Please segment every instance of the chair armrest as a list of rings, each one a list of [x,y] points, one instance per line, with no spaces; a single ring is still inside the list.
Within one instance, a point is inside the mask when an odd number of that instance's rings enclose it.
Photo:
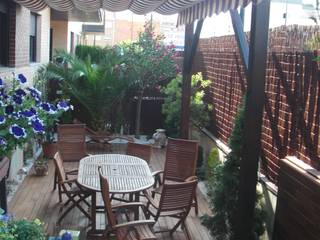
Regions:
[[[73,169],[65,172],[67,176],[68,175],[77,175],[78,173],[78,169]]]
[[[131,202],[129,203],[123,203],[115,205],[112,206],[112,209],[123,208],[127,208],[131,209],[133,208],[142,207],[142,208],[146,206],[143,203],[139,202]]]
[[[196,176],[191,176],[187,178],[186,177],[185,182],[193,181],[197,181],[198,179],[198,177]]]
[[[76,179],[77,180],[76,178],[72,179],[68,179],[64,181],[60,182],[60,183],[64,184],[68,184],[77,183]]]
[[[155,177],[159,175],[164,173],[164,170],[160,170],[152,172],[152,176]]]
[[[122,228],[128,228],[137,226],[146,225],[151,225],[155,224],[155,221],[153,220],[138,220],[136,221],[132,221],[125,223],[117,224],[111,228],[115,229],[114,230]]]
[[[147,190],[145,190],[144,192],[143,190],[144,198],[145,196],[148,201],[148,203],[149,203],[156,209],[158,209],[158,205],[155,201],[151,196]]]
[[[161,174],[165,173],[164,172],[164,170],[159,170],[152,173],[153,178],[154,176],[155,181],[153,187],[156,188],[158,183],[159,186],[161,186],[163,182],[161,179]]]

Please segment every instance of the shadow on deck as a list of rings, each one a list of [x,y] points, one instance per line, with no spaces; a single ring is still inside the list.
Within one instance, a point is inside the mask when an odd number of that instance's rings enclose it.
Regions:
[[[62,221],[61,226],[57,226],[56,222],[58,218],[60,205],[58,201],[58,195],[57,191],[53,192],[53,185],[54,165],[52,159],[49,162],[49,175],[44,177],[39,177],[31,175],[26,178],[15,194],[9,205],[9,210],[16,218],[21,219],[21,218],[32,219],[39,218],[45,225],[45,229],[49,236],[57,235],[61,229],[81,230],[81,240],[86,239],[86,229],[88,225],[88,221],[78,209],[75,209]],[[190,232],[192,239],[197,240],[207,240],[212,239],[209,234],[207,229],[201,225],[199,218],[195,214],[193,208],[187,219],[187,226]],[[153,155],[151,161],[152,170],[158,170],[163,168],[165,157],[165,150],[154,149]],[[158,239],[169,239],[180,240],[187,239],[180,228],[171,236],[166,233],[162,233],[156,234]],[[168,218],[163,218],[154,226],[155,230],[170,228],[174,225],[175,220]],[[198,191],[199,212],[199,216],[210,212],[206,201],[202,194]],[[104,214],[97,215],[97,224],[98,228],[104,228]],[[123,147],[113,146],[113,152],[118,153],[123,153],[124,151]]]

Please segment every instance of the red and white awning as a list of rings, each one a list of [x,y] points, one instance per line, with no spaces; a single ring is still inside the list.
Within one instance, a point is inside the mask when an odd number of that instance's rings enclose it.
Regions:
[[[192,22],[198,19],[202,19],[209,16],[232,9],[235,9],[240,6],[245,6],[253,0],[14,0],[18,3],[33,11],[37,12],[42,10],[48,6],[59,11],[70,11],[75,8],[83,11],[92,12],[99,10],[101,8],[114,12],[126,10],[131,10],[133,13],[143,15],[153,11],[165,15],[169,15],[179,13],[178,25],[181,25]]]

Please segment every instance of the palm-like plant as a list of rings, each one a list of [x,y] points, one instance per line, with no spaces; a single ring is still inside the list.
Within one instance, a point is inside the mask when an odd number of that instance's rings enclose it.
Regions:
[[[71,101],[75,101],[87,110],[86,111],[90,114],[90,125],[94,130],[101,131],[106,131],[106,123],[108,116],[111,112],[113,107],[120,102],[126,89],[127,83],[123,77],[125,65],[122,64],[121,56],[114,51],[110,51],[109,54],[107,51],[105,57],[98,65],[92,63],[90,56],[89,56],[84,60],[82,60],[73,55],[68,54],[64,52],[58,52],[56,58],[61,60],[61,63],[54,63],[49,66],[48,69],[52,76],[60,80],[61,85],[63,92],[71,97]]]

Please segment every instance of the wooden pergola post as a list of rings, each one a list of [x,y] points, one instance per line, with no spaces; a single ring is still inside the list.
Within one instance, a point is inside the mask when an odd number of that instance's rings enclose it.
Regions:
[[[194,33],[194,23],[187,24],[185,27],[185,44],[184,49],[183,72],[182,95],[181,108],[180,137],[184,139],[189,139],[189,132],[190,110],[191,86],[192,68],[199,40],[199,39],[203,24],[203,19],[198,21],[195,33]]]
[[[261,145],[261,132],[265,99],[265,88],[268,42],[270,4],[270,0],[262,0],[261,2],[253,1],[252,8],[251,30],[250,39],[248,73],[247,93],[245,115],[244,138],[244,147],[243,158],[241,162],[240,173],[240,191],[238,213],[238,223],[236,229],[236,235],[235,239],[244,240],[254,240],[252,232],[254,223],[254,213],[256,198],[256,188],[258,177],[258,164],[260,159]]]

